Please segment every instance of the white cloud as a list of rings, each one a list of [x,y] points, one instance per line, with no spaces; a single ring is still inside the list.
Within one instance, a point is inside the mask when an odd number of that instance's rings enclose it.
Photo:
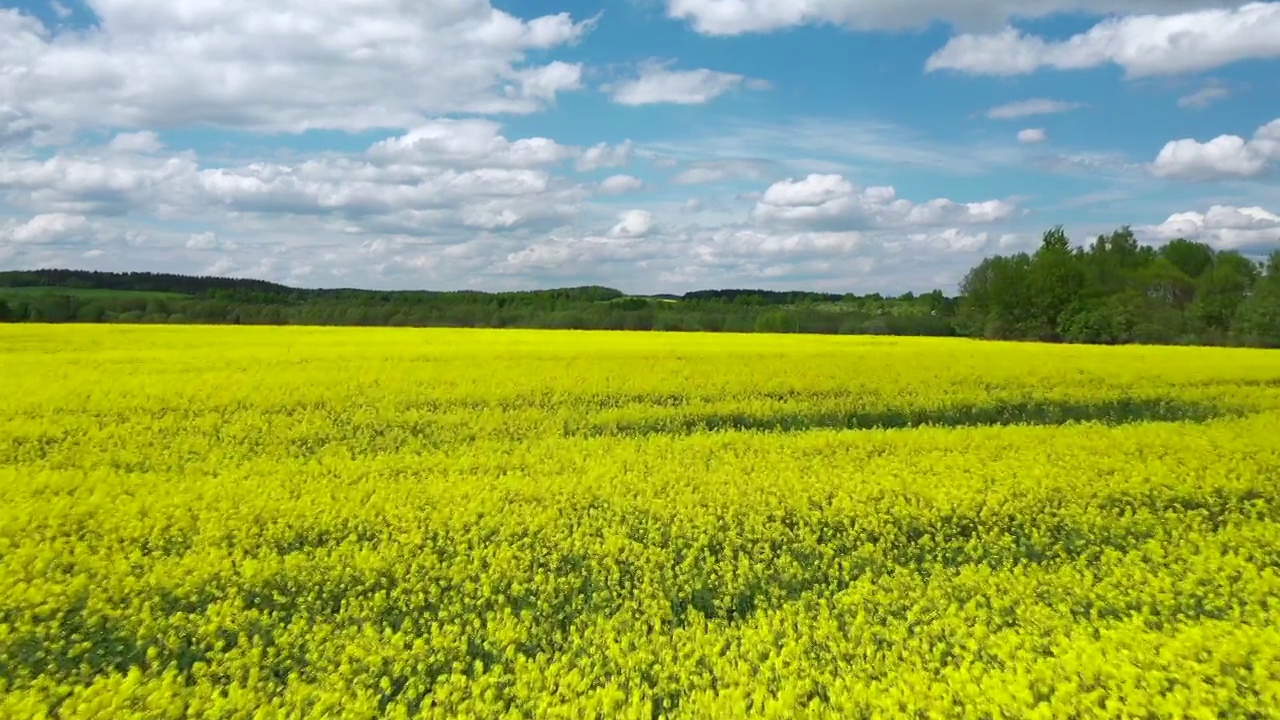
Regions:
[[[862,30],[922,28],[935,21],[943,21],[960,27],[986,29],[1000,25],[1014,18],[1040,18],[1059,13],[1080,11],[1093,14],[1119,14],[1153,12],[1162,10],[1179,11],[1220,6],[1220,0],[963,0],[918,0],[914,2],[890,0],[666,0],[669,17],[690,21],[697,32],[712,35],[732,35],[751,32],[765,32],[799,25],[830,23],[852,29]]]
[[[558,61],[528,65],[529,51],[546,51],[575,41],[591,29],[592,21],[576,23],[565,13],[523,20],[489,6],[488,0],[454,0],[442,3],[406,3],[399,0],[363,0],[355,13],[349,3],[326,0],[234,0],[197,6],[160,0],[94,0],[91,5],[99,24],[82,32],[53,34],[34,18],[14,9],[0,9],[0,95],[24,123],[53,127],[155,129],[201,124],[259,130],[295,132],[313,128],[355,130],[416,127],[425,117],[446,113],[532,112],[552,102],[558,92],[581,87],[581,66]]]
[[[430,122],[360,152],[319,154],[290,161],[202,163],[194,154],[161,150],[145,153],[73,146],[50,157],[0,157],[0,198],[28,213],[0,224],[0,249],[8,266],[65,266],[248,276],[311,286],[518,288],[593,281],[648,292],[689,290],[701,285],[803,286],[856,291],[926,289],[939,277],[953,283],[998,236],[965,228],[1009,216],[1012,206],[1004,201],[964,204],[944,199],[915,203],[897,198],[891,187],[860,189],[842,177],[810,176],[774,184],[762,181],[739,202],[708,203],[703,196],[663,201],[617,213],[606,203],[589,202],[600,187],[555,175],[554,157],[584,157],[581,149],[507,138],[492,124]],[[190,229],[181,233],[163,229],[170,218]],[[133,138],[112,145],[146,145]]]
[[[453,226],[495,230],[573,214],[588,189],[555,178],[540,166],[570,154],[564,147],[541,139],[509,141],[493,132],[474,133],[478,125],[469,123],[436,125],[460,131],[452,134],[414,132],[376,144],[363,154],[321,156],[292,164],[259,162],[202,168],[191,153],[166,157],[138,154],[60,153],[49,159],[0,159],[0,193],[7,193],[8,201],[40,211],[108,215],[143,214],[214,220],[229,212],[239,219],[252,215],[344,217],[353,228],[422,234]]]
[[[71,16],[73,10],[57,0],[52,0],[50,6],[58,18],[64,20]]]
[[[1062,113],[1086,107],[1085,103],[1072,102],[1042,98],[1035,98],[1006,104],[987,110],[986,117],[993,119],[1014,119],[1037,115]]]
[[[486,119],[442,119],[420,124],[403,135],[380,141],[371,148],[368,155],[375,160],[397,164],[411,163],[416,164],[432,163],[468,167],[530,168],[557,164],[571,156],[572,150],[549,139],[540,137],[521,139],[511,142],[500,134],[500,124]]]
[[[859,229],[877,227],[939,226],[960,223],[987,223],[1011,217],[1016,209],[1013,204],[1000,199],[974,203],[958,203],[943,197],[918,204],[898,197],[894,188],[886,186],[859,188],[840,175],[828,174],[812,174],[800,180],[788,179],[775,183],[766,190],[752,211],[753,218],[761,222],[799,225],[815,229]]]
[[[1280,58],[1280,2],[1256,2],[1229,9],[1214,8],[1164,15],[1149,14],[1107,18],[1085,32],[1062,41],[1050,41],[1009,27],[994,33],[961,35],[953,38],[926,61],[926,71],[948,69],[973,74],[1005,76],[1027,74],[1045,66],[1060,70],[1086,69],[1113,63],[1122,67],[1129,77],[1168,75],[1201,71],[1248,59]]]
[[[611,145],[602,142],[582,151],[576,164],[577,170],[586,172],[602,168],[610,168],[627,166],[634,154],[634,145],[629,139],[617,145]]]
[[[644,237],[654,228],[653,218],[650,212],[642,210],[629,210],[619,214],[619,221],[609,231],[609,236],[619,238],[633,238]]]
[[[1166,241],[1181,238],[1205,242],[1221,250],[1239,250],[1247,254],[1260,255],[1280,247],[1280,215],[1260,207],[1239,207],[1220,205],[1213,205],[1204,213],[1192,211],[1172,214],[1161,224],[1135,228],[1135,233],[1154,241]]]
[[[671,70],[669,62],[648,61],[641,64],[638,77],[612,84],[606,87],[615,103],[631,106],[664,103],[691,105],[703,104],[723,94],[746,84],[751,89],[767,89],[768,84],[760,80],[753,80],[748,83],[745,76],[706,69],[686,70]]]
[[[5,243],[39,245],[72,239],[83,234],[88,229],[88,222],[85,217],[63,213],[48,213],[37,215],[24,222],[10,220],[0,225],[0,244]]]
[[[108,148],[113,151],[131,153],[152,153],[160,151],[164,146],[155,132],[149,131],[144,131],[133,133],[121,133],[116,135],[109,144]]]
[[[609,177],[600,182],[600,190],[606,194],[620,194],[629,192],[633,192],[642,188],[644,184],[641,180],[633,176],[622,174],[618,174]]]
[[[210,231],[191,234],[185,244],[186,248],[191,250],[210,251],[230,251],[235,250],[239,247],[237,243],[221,238],[217,233]]]
[[[1257,177],[1268,171],[1272,163],[1280,162],[1280,118],[1256,130],[1252,139],[1246,140],[1240,136],[1224,134],[1203,143],[1189,138],[1167,142],[1149,168],[1156,177],[1173,177],[1203,180],[1226,178],[1244,178]]]
[[[1177,101],[1178,107],[1190,109],[1204,109],[1221,100],[1228,98],[1233,94],[1231,89],[1217,82],[1210,82],[1197,91],[1181,97]]]
[[[43,211],[82,214],[114,215],[137,209],[155,209],[160,203],[160,195],[174,202],[195,190],[198,167],[190,155],[164,157],[135,154],[95,154],[77,155],[60,153],[46,160],[0,158],[0,193],[7,193],[10,202]]]
[[[1020,143],[1029,144],[1044,143],[1047,139],[1047,132],[1042,128],[1029,128],[1018,131],[1017,138]]]
[[[991,243],[991,235],[986,232],[971,233],[955,228],[948,228],[939,232],[931,233],[916,233],[908,236],[913,247],[931,247],[939,251],[957,253],[974,253],[986,250]]]
[[[513,71],[512,75],[519,83],[519,92],[515,96],[521,98],[538,101],[547,106],[554,103],[558,93],[582,88],[582,64],[572,64],[559,61],[554,61],[546,65]]]

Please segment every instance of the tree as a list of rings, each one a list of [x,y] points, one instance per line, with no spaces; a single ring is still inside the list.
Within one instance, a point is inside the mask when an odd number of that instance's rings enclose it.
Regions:
[[[1184,239],[1175,239],[1160,249],[1159,255],[1170,262],[1187,276],[1194,280],[1198,279],[1214,265],[1215,251],[1209,245]]]
[[[1157,256],[1152,248],[1139,245],[1131,229],[1127,225],[1107,235],[1100,235],[1080,259],[1085,275],[1085,293],[1093,297],[1098,297],[1122,292],[1134,286],[1136,276],[1145,268],[1152,264]]]
[[[0,298],[0,322],[10,321],[11,317],[10,314],[11,312],[8,304],[4,299]]]
[[[1204,329],[1224,333],[1230,330],[1231,324],[1239,307],[1244,301],[1258,276],[1258,267],[1238,252],[1228,251],[1217,254],[1212,265],[1199,279],[1196,297],[1192,307],[1193,315]]]
[[[1156,260],[1143,270],[1138,279],[1139,288],[1148,296],[1180,311],[1184,309],[1194,300],[1197,286],[1195,280],[1165,256],[1158,256]]]
[[[1262,275],[1255,283],[1250,294],[1238,307],[1232,326],[1233,332],[1237,339],[1248,344],[1266,347],[1280,347],[1280,249],[1272,253],[1262,264]]]
[[[77,308],[75,300],[71,296],[63,294],[45,294],[33,299],[30,310],[30,318],[35,321],[56,323],[69,322],[75,318]]]
[[[1233,333],[1236,339],[1247,344],[1280,349],[1280,282],[1260,282],[1253,292],[1238,308],[1232,325]]]
[[[1041,245],[1032,258],[1029,270],[1029,278],[1035,333],[1043,339],[1061,337],[1067,311],[1080,301],[1085,278],[1083,269],[1076,254],[1072,252],[1067,236],[1060,226],[1045,233]]]
[[[90,323],[98,323],[103,321],[106,316],[106,309],[102,304],[95,302],[91,302],[81,307],[77,310],[75,318],[77,322]]]
[[[1024,253],[1011,256],[994,256],[985,259],[969,272],[961,282],[961,321],[970,334],[996,339],[1008,339],[1028,337],[1027,332],[1033,321],[1029,280],[1030,256]]]

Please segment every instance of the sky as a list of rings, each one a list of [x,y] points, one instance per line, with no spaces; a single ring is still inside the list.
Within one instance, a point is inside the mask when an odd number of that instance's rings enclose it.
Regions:
[[[194,0],[0,0],[0,270],[52,267],[253,277],[304,287],[509,290],[601,284],[638,294],[730,287],[858,292],[954,291],[967,270],[988,255],[1034,250],[1045,230],[1061,224],[1078,245],[1126,224],[1151,245],[1182,236],[1257,257],[1280,247],[1280,2],[1229,3],[1201,0]]]

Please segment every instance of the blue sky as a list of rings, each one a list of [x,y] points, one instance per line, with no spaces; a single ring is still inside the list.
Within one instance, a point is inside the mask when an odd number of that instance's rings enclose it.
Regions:
[[[894,292],[953,287],[985,255],[1034,249],[1043,230],[1061,223],[1078,243],[1128,223],[1150,244],[1184,236],[1259,256],[1280,244],[1280,3],[1224,3],[1201,0],[920,0],[624,0],[424,0],[233,0],[216,4],[164,0],[0,1],[0,268],[67,267],[252,276],[306,286],[509,289],[601,282],[636,293],[736,286]]]

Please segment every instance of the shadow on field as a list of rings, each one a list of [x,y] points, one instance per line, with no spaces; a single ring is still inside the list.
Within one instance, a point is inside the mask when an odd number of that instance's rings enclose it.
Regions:
[[[1215,388],[1222,387],[1265,388],[1280,388],[1280,378],[1256,378],[1254,379],[1222,379],[1208,380],[1195,383],[1193,384],[1198,387],[1211,387]]]
[[[686,434],[721,431],[799,432],[815,429],[843,429],[852,430],[1029,425],[1042,426],[1075,423],[1098,423],[1112,426],[1145,422],[1203,422],[1216,418],[1242,415],[1240,410],[1173,399],[1150,398],[1146,399],[1118,399],[1094,402],[1028,401],[977,406],[954,406],[946,408],[911,408],[864,411],[798,410],[760,415],[729,413],[699,413],[695,410],[640,419],[619,419],[597,420],[568,433],[574,435],[625,435]]]

